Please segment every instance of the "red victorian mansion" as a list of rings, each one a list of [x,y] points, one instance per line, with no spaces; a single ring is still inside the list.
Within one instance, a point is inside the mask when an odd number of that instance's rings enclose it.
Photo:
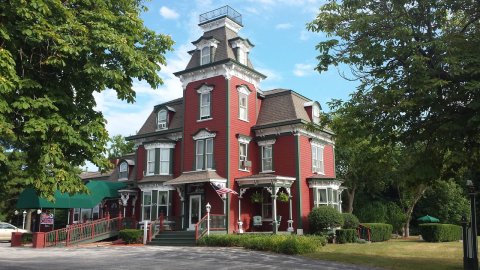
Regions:
[[[191,58],[186,68],[176,73],[183,85],[183,97],[155,106],[138,133],[126,139],[136,143],[136,152],[121,159],[110,179],[127,183],[131,191],[122,196],[127,215],[133,215],[139,220],[156,220],[161,214],[179,230],[190,230],[206,213],[206,203],[211,204],[211,214],[223,216],[227,233],[255,231],[285,231],[302,233],[309,228],[307,217],[313,207],[321,205],[330,205],[341,211],[341,181],[335,180],[334,144],[330,130],[311,132],[304,127],[308,123],[318,123],[321,108],[318,102],[311,100],[292,90],[278,89],[263,91],[259,89],[259,84],[266,76],[255,70],[249,58],[249,52],[255,47],[249,40],[237,35],[242,26],[241,15],[227,6],[201,15],[199,25],[204,33],[200,38],[192,42],[196,49],[189,51]],[[219,196],[216,191],[220,187],[227,187],[239,193]]]

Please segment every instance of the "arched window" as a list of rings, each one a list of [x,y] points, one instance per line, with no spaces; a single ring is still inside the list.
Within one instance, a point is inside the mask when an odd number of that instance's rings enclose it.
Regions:
[[[318,106],[317,105],[313,105],[312,120],[314,124],[319,124],[320,120],[320,110]]]
[[[165,110],[160,110],[158,113],[157,117],[157,121],[158,125],[157,128],[160,129],[166,129],[167,127],[167,111]]]
[[[122,162],[119,167],[119,179],[127,179],[128,177],[128,166],[127,162]]]

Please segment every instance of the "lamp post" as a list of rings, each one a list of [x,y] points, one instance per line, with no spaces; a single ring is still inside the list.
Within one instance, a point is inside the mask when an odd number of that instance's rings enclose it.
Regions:
[[[37,209],[38,219],[38,232],[42,231],[41,230],[41,215],[42,211],[41,209]]]
[[[207,236],[209,236],[210,228],[210,216],[211,206],[208,202],[206,206],[207,216]]]
[[[25,209],[22,214],[23,214],[23,218],[22,229],[25,229],[25,221],[26,215],[27,213]]]
[[[19,221],[19,212],[20,211],[16,210],[14,211],[14,215],[15,215],[17,220],[16,225],[18,231]]]
[[[462,223],[465,223],[465,225],[461,226],[465,228],[463,233],[464,237],[463,241],[467,242],[464,246],[464,269],[478,269],[478,255],[477,232],[476,209],[476,199],[477,193],[476,188],[471,180],[467,180],[466,184],[468,193],[470,198],[470,205],[471,209],[470,227],[468,227],[466,223],[466,219],[462,219]]]

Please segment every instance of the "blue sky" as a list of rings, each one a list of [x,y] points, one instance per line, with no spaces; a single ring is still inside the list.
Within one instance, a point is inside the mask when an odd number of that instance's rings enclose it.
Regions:
[[[342,79],[337,69],[333,68],[326,73],[320,74],[314,70],[318,53],[314,46],[326,36],[320,33],[311,33],[306,30],[306,23],[314,19],[324,1],[316,0],[250,0],[234,1],[191,0],[183,1],[153,0],[147,4],[149,10],[141,15],[147,27],[157,32],[170,35],[175,42],[174,51],[167,54],[167,66],[162,68],[160,75],[165,83],[157,89],[151,89],[147,84],[136,82],[133,86],[137,93],[136,104],[130,104],[116,99],[116,94],[110,89],[96,95],[97,109],[102,111],[108,122],[107,126],[110,136],[120,134],[126,136],[135,134],[140,128],[155,105],[182,96],[181,82],[171,73],[184,69],[190,57],[186,52],[194,48],[191,42],[199,38],[202,33],[198,25],[199,14],[227,5],[242,13],[243,27],[239,35],[250,40],[255,46],[250,53],[250,58],[256,70],[268,76],[260,85],[261,90],[280,88],[292,89],[307,97],[320,102],[324,110],[328,110],[327,102],[333,98],[346,100],[358,83]]]

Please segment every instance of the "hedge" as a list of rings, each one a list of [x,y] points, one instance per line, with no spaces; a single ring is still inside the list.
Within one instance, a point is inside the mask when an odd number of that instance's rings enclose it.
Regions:
[[[428,242],[445,242],[456,241],[461,240],[462,236],[462,230],[461,226],[450,224],[436,224],[428,223],[426,224],[420,224],[419,229],[423,239]]]
[[[379,223],[363,223],[360,225],[362,225],[370,229],[370,241],[373,242],[380,242],[390,240],[393,229],[393,226],[389,224]]]
[[[326,238],[319,236],[307,236],[285,235],[271,235],[267,234],[255,235],[234,235],[230,234],[228,235],[212,235],[204,237],[199,240],[198,244],[206,246],[224,246],[231,247],[233,246],[244,247],[248,249],[264,251],[269,251],[286,254],[303,254],[316,251],[320,246],[324,246],[326,243]]]
[[[323,205],[325,206],[314,207],[308,215],[309,228],[311,233],[321,233],[325,230],[331,228],[339,227],[343,226],[343,217],[341,213],[336,209],[330,206]]]
[[[359,224],[359,220],[354,214],[348,213],[342,213],[343,218],[344,222],[342,229],[357,229],[357,228]]]
[[[142,243],[143,230],[135,229],[125,229],[120,231],[119,232],[119,238],[123,240],[126,244],[141,243]]]
[[[356,229],[338,229],[340,230],[336,230],[335,235],[336,233],[336,239],[337,243],[343,244],[344,243],[352,243],[356,242],[357,238],[357,234]]]

